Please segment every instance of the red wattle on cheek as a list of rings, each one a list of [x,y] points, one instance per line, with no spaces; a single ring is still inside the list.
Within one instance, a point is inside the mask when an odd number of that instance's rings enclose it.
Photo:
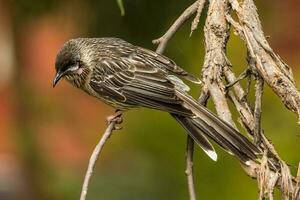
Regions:
[[[82,74],[83,70],[84,69],[80,68],[77,70],[77,72],[79,75]]]

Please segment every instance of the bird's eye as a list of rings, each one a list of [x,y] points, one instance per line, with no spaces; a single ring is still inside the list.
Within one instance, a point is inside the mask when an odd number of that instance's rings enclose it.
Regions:
[[[82,63],[79,59],[77,62],[76,60],[76,67],[77,65],[80,69],[82,67]]]

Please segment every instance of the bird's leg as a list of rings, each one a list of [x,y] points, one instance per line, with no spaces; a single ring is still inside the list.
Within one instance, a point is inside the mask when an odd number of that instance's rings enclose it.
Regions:
[[[106,118],[107,123],[110,124],[111,122],[115,122],[117,124],[121,124],[123,120],[122,117],[123,112],[122,111],[117,109],[114,114],[111,115]],[[116,127],[116,129],[120,129],[120,127]]]

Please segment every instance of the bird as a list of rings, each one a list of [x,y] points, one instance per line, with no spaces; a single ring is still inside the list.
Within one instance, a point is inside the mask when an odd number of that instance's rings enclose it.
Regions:
[[[218,156],[211,142],[213,141],[229,153],[235,156],[243,163],[249,165],[249,161],[255,161],[259,155],[260,151],[251,141],[226,122],[218,117],[204,106],[200,105],[189,93],[189,87],[184,83],[183,79],[197,84],[201,83],[200,79],[189,73],[180,67],[172,59],[148,49],[134,45],[119,38],[107,37],[103,38],[83,38],[71,39],[64,44],[57,54],[55,64],[56,73],[53,82],[53,88],[62,78],[77,88],[113,107],[120,112],[142,107],[156,109],[169,113],[185,129],[187,133],[212,160],[216,161]]]

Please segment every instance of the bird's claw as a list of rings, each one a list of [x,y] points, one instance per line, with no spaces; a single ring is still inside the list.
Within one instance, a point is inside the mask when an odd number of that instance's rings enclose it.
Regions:
[[[122,112],[118,110],[114,113],[114,114],[107,117],[106,120],[108,124],[113,123],[111,122],[115,122],[115,124],[121,124],[123,121],[122,116]],[[118,130],[122,129],[122,127],[115,126],[115,129]]]

